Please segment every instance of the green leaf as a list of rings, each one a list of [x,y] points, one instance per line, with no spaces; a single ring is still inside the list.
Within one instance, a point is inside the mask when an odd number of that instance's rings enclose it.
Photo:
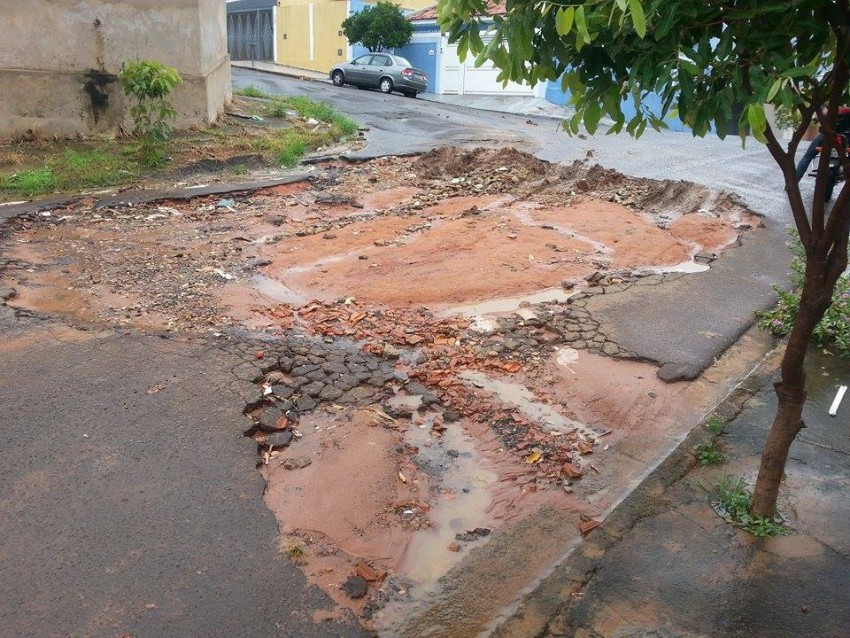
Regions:
[[[602,109],[598,101],[599,100],[592,100],[587,106],[584,118],[585,126],[587,130],[591,135],[595,133],[602,115]]]
[[[640,0],[629,0],[629,4],[631,11],[632,19],[637,35],[642,39],[646,36],[646,18]]]
[[[759,103],[753,103],[747,106],[747,119],[753,136],[762,143],[766,142],[764,135],[767,123],[765,111],[763,105]]]
[[[588,44],[591,42],[591,38],[587,28],[585,17],[584,5],[580,5],[575,12],[575,21],[578,34],[581,36],[581,42]]]
[[[566,36],[572,28],[576,12],[573,6],[565,7],[560,7],[556,15],[556,30],[559,36]]]
[[[768,92],[766,99],[768,102],[772,101],[779,91],[784,83],[784,81],[782,78],[778,78],[773,84]]]

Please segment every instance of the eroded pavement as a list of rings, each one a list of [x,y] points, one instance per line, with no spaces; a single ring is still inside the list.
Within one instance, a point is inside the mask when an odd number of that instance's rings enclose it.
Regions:
[[[636,179],[583,162],[555,166],[510,149],[464,151],[448,148],[416,157],[319,164],[300,182],[228,195],[125,206],[99,206],[93,199],[23,216],[6,224],[2,278],[8,305],[21,311],[69,317],[75,324],[197,336],[215,343],[251,344],[233,373],[256,388],[242,403],[244,435],[255,440],[257,466],[266,482],[264,498],[280,527],[280,554],[302,568],[307,577],[370,628],[400,636],[476,636],[597,526],[626,493],[727,393],[769,346],[767,339],[747,338],[721,358],[658,376],[661,359],[646,356],[597,307],[673,286],[699,287],[699,275],[719,266],[762,229],[761,219],[735,197],[683,182]]]

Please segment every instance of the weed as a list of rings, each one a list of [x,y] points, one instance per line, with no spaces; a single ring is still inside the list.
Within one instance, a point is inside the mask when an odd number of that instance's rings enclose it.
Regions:
[[[296,541],[292,540],[286,544],[285,551],[290,560],[296,560],[301,558],[305,556],[305,550],[303,546]]]
[[[53,171],[46,168],[18,172],[8,176],[0,176],[0,190],[12,191],[20,194],[26,197],[31,197],[53,191],[56,187],[57,179]]]
[[[291,140],[277,155],[278,160],[282,166],[289,167],[293,167],[297,165],[308,150],[306,140],[296,138]]]
[[[709,418],[705,425],[710,432],[716,436],[722,435],[725,433],[726,423],[722,418],[716,415]]]
[[[805,253],[797,231],[793,229],[788,232],[791,238],[787,244],[793,255],[790,267],[789,281],[793,289],[789,291],[774,287],[779,300],[775,308],[770,310],[756,313],[759,327],[776,335],[784,336],[789,333],[796,319],[800,302],[800,293],[805,277]],[[820,347],[833,346],[844,356],[850,356],[850,276],[844,274],[838,281],[833,292],[832,303],[815,329],[812,336],[813,342]]]
[[[710,441],[708,442],[699,444],[694,447],[694,453],[700,465],[706,466],[718,464],[726,461],[728,456],[720,450],[716,441]]]
[[[258,98],[271,98],[271,95],[254,86],[248,86],[248,87],[234,91],[235,94],[247,97]]]
[[[286,118],[291,110],[289,106],[285,101],[279,99],[275,99],[265,107],[265,113],[268,117],[281,118]]]
[[[738,478],[727,475],[713,485],[711,490],[707,490],[710,504],[717,513],[727,521],[757,537],[769,537],[781,535],[788,535],[792,532],[781,523],[766,517],[755,516],[750,513],[752,499],[752,495],[743,478]]]

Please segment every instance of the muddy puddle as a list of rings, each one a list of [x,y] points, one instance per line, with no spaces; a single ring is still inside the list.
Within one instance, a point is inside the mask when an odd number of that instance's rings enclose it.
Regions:
[[[761,222],[735,198],[689,184],[636,179],[581,163],[557,167],[511,149],[466,151],[444,149],[420,158],[383,158],[359,164],[318,165],[301,184],[215,198],[97,210],[90,201],[13,221],[3,243],[2,284],[16,289],[18,307],[74,316],[75,321],[237,337],[247,329],[262,332],[264,354],[256,400],[246,406],[246,434],[256,439],[258,463],[267,483],[264,499],[281,526],[281,553],[365,624],[388,636],[476,636],[601,520],[627,489],[707,411],[741,371],[731,363],[706,372],[706,382],[664,384],[656,378],[654,365],[633,361],[577,299],[583,294],[611,294],[637,283],[662,285],[668,273],[696,277],[745,233],[758,231]]]

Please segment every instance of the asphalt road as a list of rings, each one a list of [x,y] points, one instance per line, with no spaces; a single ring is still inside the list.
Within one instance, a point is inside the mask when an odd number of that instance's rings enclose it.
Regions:
[[[264,481],[254,469],[256,450],[241,434],[246,422],[240,410],[252,385],[234,375],[234,366],[249,358],[215,344],[118,333],[95,333],[70,330],[56,323],[16,317],[7,307],[0,305],[0,381],[0,638],[120,638],[152,638],[359,637],[365,634],[351,625],[338,622],[315,623],[312,612],[332,607],[324,592],[308,586],[300,570],[278,551],[278,527],[262,500]]]

